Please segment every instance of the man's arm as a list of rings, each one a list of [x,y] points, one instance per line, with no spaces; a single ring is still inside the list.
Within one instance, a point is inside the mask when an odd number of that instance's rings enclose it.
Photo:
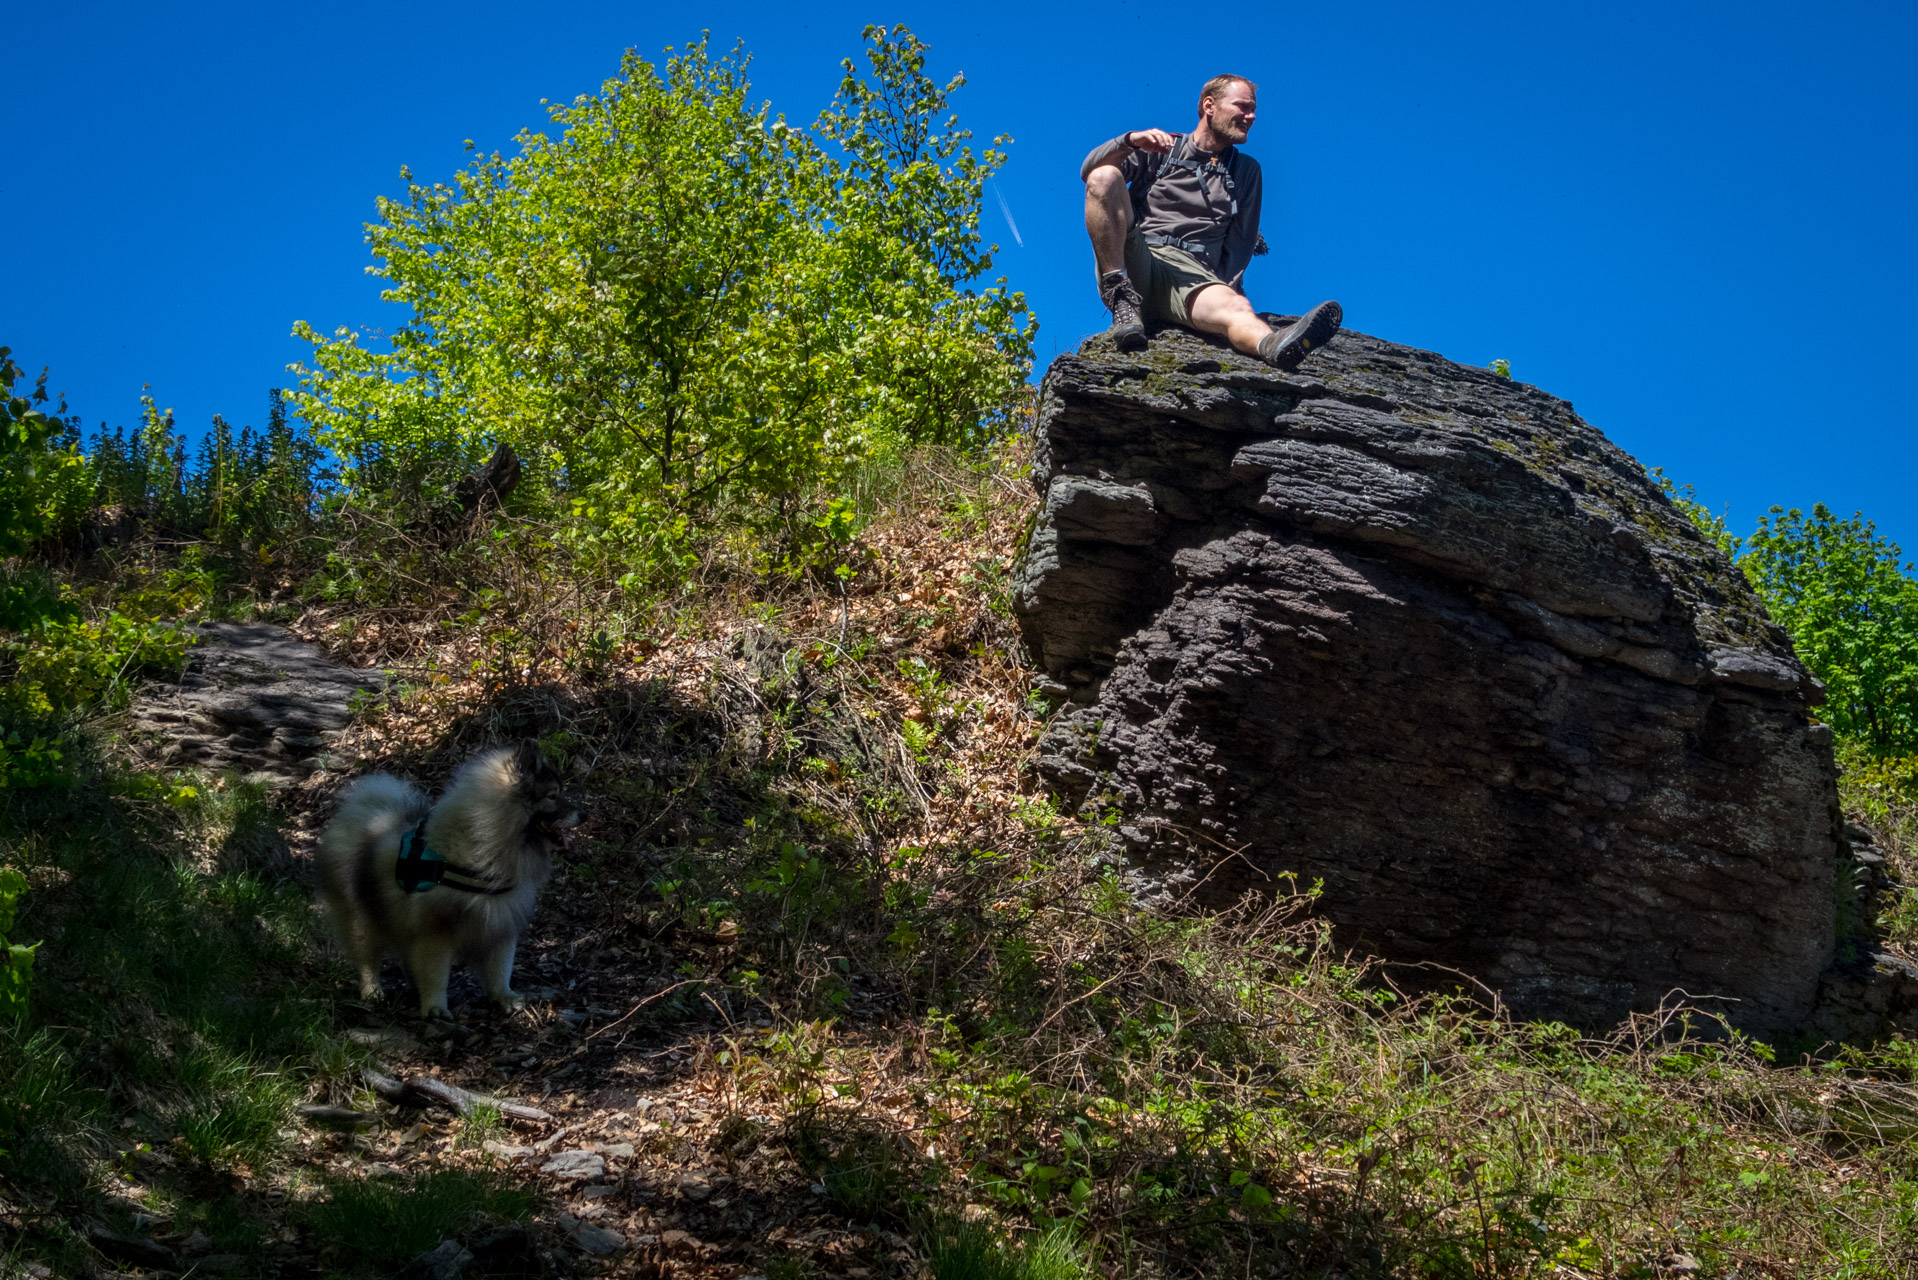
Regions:
[[[1262,174],[1255,161],[1246,156],[1245,174],[1235,180],[1238,212],[1229,225],[1221,251],[1220,274],[1237,292],[1244,293],[1243,278],[1258,240],[1262,199]]]
[[[1088,180],[1094,169],[1108,164],[1120,167],[1129,180],[1136,175],[1136,164],[1130,167],[1126,164],[1141,152],[1168,153],[1173,145],[1173,135],[1157,128],[1127,132],[1093,149],[1082,164],[1081,181]]]

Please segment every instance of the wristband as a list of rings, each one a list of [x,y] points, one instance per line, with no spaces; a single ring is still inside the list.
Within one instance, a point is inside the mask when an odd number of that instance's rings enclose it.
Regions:
[[[1132,143],[1131,139],[1133,135],[1133,131],[1127,131],[1122,138],[1122,147],[1129,150],[1137,150],[1136,145]]]

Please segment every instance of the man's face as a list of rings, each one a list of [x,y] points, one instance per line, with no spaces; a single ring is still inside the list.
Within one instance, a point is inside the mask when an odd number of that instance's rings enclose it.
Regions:
[[[1252,89],[1243,82],[1234,82],[1217,97],[1205,101],[1201,106],[1215,136],[1232,145],[1243,144],[1256,117],[1256,97]]]

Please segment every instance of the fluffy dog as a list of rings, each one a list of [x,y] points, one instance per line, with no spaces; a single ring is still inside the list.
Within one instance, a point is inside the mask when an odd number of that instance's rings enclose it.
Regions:
[[[321,892],[342,942],[359,969],[361,998],[378,997],[380,962],[390,954],[403,959],[417,987],[422,1016],[449,1018],[446,995],[451,965],[456,958],[478,963],[488,995],[508,1011],[524,1006],[510,982],[518,936],[533,912],[537,893],[551,874],[553,855],[582,816],[534,741],[526,738],[515,748],[484,752],[464,765],[437,804],[431,806],[420,791],[390,774],[373,774],[354,783],[324,835],[318,861]]]

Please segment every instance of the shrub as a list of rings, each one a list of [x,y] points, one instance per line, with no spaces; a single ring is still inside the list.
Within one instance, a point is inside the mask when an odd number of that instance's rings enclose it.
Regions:
[[[134,430],[101,428],[85,450],[94,501],[149,527],[202,538],[220,547],[268,554],[278,544],[313,531],[323,501],[334,489],[328,453],[307,425],[289,416],[282,391],[269,392],[268,426],[262,431],[246,425],[237,432],[217,414],[196,453],[191,453],[170,411],[160,411],[151,397],[143,397],[140,427]]]
[[[178,668],[193,640],[190,635],[168,624],[136,620],[114,611],[92,622],[71,616],[46,616],[9,634],[0,632],[0,730],[0,788],[45,785],[65,778],[63,735],[73,714],[85,709],[123,705],[136,679],[145,672]]]
[[[90,481],[74,423],[59,416],[66,410],[63,400],[51,416],[41,408],[49,398],[44,370],[28,395],[14,395],[14,386],[24,376],[6,347],[0,347],[0,557],[20,555],[75,526],[84,514],[90,495]]]
[[[1773,507],[1750,538],[1738,563],[1763,598],[1774,619],[1789,632],[1800,657],[1828,689],[1820,715],[1839,734],[1876,756],[1918,753],[1918,584],[1911,579],[1899,548],[1882,537],[1862,514],[1841,520],[1821,503],[1810,514]]]

